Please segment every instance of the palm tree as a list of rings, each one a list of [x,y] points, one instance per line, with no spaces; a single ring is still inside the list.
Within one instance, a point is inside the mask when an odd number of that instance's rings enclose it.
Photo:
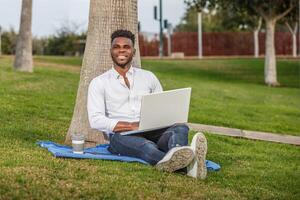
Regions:
[[[85,134],[86,140],[88,146],[93,146],[97,144],[105,142],[103,135],[101,132],[91,129],[88,121],[87,106],[87,92],[90,81],[95,77],[103,73],[112,67],[112,61],[110,55],[110,36],[112,32],[118,29],[126,29],[131,31],[136,34],[138,40],[137,0],[91,0],[90,2],[89,21],[86,46],[83,61],[80,78],[75,107],[72,119],[66,138],[66,143],[69,144],[71,134],[77,132]],[[138,42],[137,40],[136,45],[137,52],[134,61],[134,66],[136,67],[140,66],[140,58],[138,46]]]
[[[22,71],[33,72],[32,48],[32,35],[31,31],[32,15],[32,0],[23,0],[22,3],[21,17],[19,33],[17,41],[16,50],[16,52],[14,64],[14,68],[19,71]]]

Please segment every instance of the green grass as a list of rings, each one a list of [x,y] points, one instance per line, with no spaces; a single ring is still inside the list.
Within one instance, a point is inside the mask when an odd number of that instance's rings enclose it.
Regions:
[[[72,115],[79,77],[78,72],[69,71],[37,66],[33,74],[14,72],[11,68],[11,63],[9,59],[0,57],[0,149],[1,153],[0,166],[0,199],[68,199],[72,198],[89,199],[246,199],[300,199],[300,148],[295,146],[233,138],[206,134],[209,142],[208,159],[212,160],[221,164],[222,168],[220,172],[210,172],[206,181],[192,179],[180,174],[171,174],[158,172],[151,167],[140,164],[93,160],[60,159],[52,157],[50,153],[38,147],[35,142],[39,140],[48,140],[63,143]],[[299,135],[299,103],[298,66],[295,61],[283,60],[279,62],[279,79],[283,86],[279,88],[270,88],[263,85],[262,72],[262,60],[242,59],[236,60],[175,61],[144,61],[145,68],[153,70],[161,80],[165,89],[189,86],[193,86],[193,94],[190,115],[190,121],[203,123],[245,128],[255,130],[277,131],[290,134]],[[68,64],[74,62],[78,66],[78,62],[69,58]],[[47,58],[42,62],[52,62],[52,58]],[[67,64],[58,58],[59,64]]]
[[[182,87],[192,87],[192,97],[189,120],[191,122],[251,130],[263,131],[294,135],[300,135],[300,95],[300,68],[299,61],[280,59],[278,62],[278,77],[281,87],[277,88],[266,87],[264,84],[264,76],[263,59],[231,59],[209,60],[207,59],[202,61],[192,60],[188,61],[152,60],[143,60],[143,68],[153,71],[157,75],[161,81],[164,89],[172,89]],[[58,64],[65,64],[77,66],[81,66],[81,58],[49,56],[47,57],[37,57],[36,61]]]
[[[254,130],[296,135],[300,135],[300,86],[299,82],[300,78],[300,69],[299,62],[294,60],[280,60],[278,63],[278,72],[279,80],[282,86],[278,88],[273,88],[265,86],[263,82],[263,59],[226,59],[228,60],[180,61],[151,61],[147,60],[143,62],[144,68],[154,71],[161,81],[163,85],[164,89],[172,89],[182,87],[192,87],[192,96],[189,120],[191,122],[224,126],[249,130]]]
[[[61,56],[60,56],[35,56],[34,59],[37,62],[42,62],[58,64],[69,65],[81,66],[82,60],[82,58],[80,57]]]

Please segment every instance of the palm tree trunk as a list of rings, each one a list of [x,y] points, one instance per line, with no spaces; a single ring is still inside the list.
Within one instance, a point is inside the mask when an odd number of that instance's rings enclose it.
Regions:
[[[277,80],[276,61],[275,48],[274,42],[275,28],[276,20],[272,19],[267,19],[265,20],[266,24],[266,48],[265,53],[266,51],[265,62],[265,83],[269,86],[279,86],[279,84]]]
[[[14,68],[19,71],[33,72],[32,48],[32,35],[31,31],[32,15],[32,0],[23,0],[22,3],[21,17],[19,33],[17,41],[16,50],[16,52],[14,64]]]
[[[112,67],[112,62],[110,54],[110,36],[112,32],[118,29],[126,29],[132,31],[136,36],[136,44],[135,48],[137,49],[136,55],[134,59],[134,67],[140,67],[140,59],[138,43],[138,31],[137,8],[137,0],[91,0],[90,2],[89,21],[86,46],[84,55],[76,101],[72,119],[66,138],[66,143],[69,144],[71,134],[77,132],[82,133],[86,136],[86,140],[89,146],[93,146],[101,143],[105,143],[105,140],[101,132],[91,129],[89,124],[87,110],[87,93],[89,84],[92,79],[108,70]]]

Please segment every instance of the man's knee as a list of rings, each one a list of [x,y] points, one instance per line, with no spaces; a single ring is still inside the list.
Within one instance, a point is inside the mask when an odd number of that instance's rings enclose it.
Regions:
[[[178,123],[180,124],[174,124],[171,128],[174,132],[179,133],[187,134],[189,131],[189,126],[188,128],[187,124],[183,123]]]
[[[110,136],[110,143],[115,143],[113,142],[118,141],[121,139],[119,139],[121,135],[119,134],[114,134]]]

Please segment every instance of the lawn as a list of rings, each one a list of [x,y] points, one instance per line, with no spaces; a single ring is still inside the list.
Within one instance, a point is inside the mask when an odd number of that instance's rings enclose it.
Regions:
[[[33,74],[14,72],[11,68],[11,59],[0,57],[0,149],[1,153],[0,166],[0,199],[68,199],[72,198],[89,199],[260,199],[300,199],[300,148],[295,146],[206,134],[209,148],[208,159],[218,162],[223,168],[218,172],[210,172],[206,181],[192,179],[180,174],[171,174],[158,172],[151,167],[136,163],[132,164],[107,161],[63,159],[55,158],[34,143],[39,140],[49,140],[62,143],[72,115],[79,77],[78,71],[54,68],[52,64],[80,66],[80,59],[49,57],[37,58],[39,63],[53,63],[48,67],[38,63]],[[300,136],[299,120],[300,116],[299,105],[300,95],[298,62],[290,60],[280,60],[278,64],[279,78],[282,88],[270,88],[263,85],[263,61],[251,59],[232,59],[230,60],[177,61],[143,60],[144,68],[152,70],[160,79],[165,89],[189,86],[193,88],[190,114],[189,118],[191,122],[220,125],[248,129],[283,133]]]
[[[300,65],[298,60],[287,60],[281,59],[278,63],[278,77],[281,87],[277,88],[273,88],[265,86],[263,80],[264,71],[263,67],[264,59],[241,59],[211,60],[207,59],[203,61],[191,60],[187,61],[153,60],[143,60],[143,68],[153,71],[159,78],[165,90],[183,87],[192,87],[192,96],[189,120],[190,122],[222,126],[251,130],[264,131],[285,134],[296,135],[300,135]],[[74,65],[80,67],[81,63],[81,58],[63,57],[37,57],[36,61],[49,63]]]

